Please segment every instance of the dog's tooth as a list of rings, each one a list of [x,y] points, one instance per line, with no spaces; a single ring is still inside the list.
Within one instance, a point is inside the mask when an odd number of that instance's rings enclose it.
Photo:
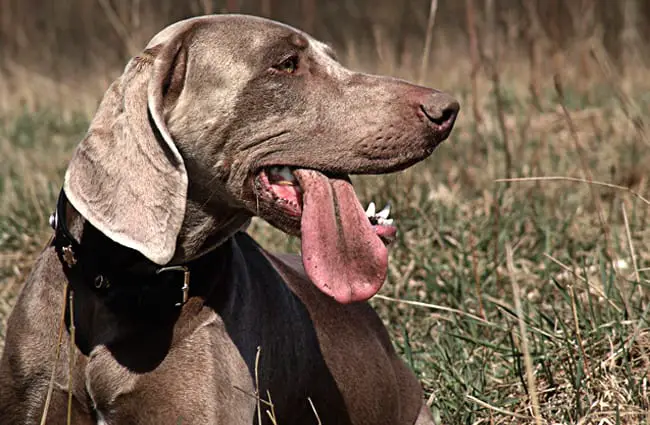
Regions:
[[[392,219],[385,219],[380,217],[380,218],[377,219],[377,224],[379,225],[388,226],[392,225],[394,220]]]
[[[367,217],[371,217],[375,216],[376,207],[374,202],[371,201],[369,204],[365,213]]]
[[[376,214],[379,217],[383,219],[388,219],[390,212],[390,203],[388,203],[383,209]]]

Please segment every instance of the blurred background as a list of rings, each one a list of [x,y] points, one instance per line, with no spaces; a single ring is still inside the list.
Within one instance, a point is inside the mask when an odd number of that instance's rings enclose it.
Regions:
[[[451,80],[465,84],[480,67],[490,61],[504,71],[517,65],[516,75],[531,73],[528,83],[538,90],[543,83],[538,79],[549,71],[570,67],[584,83],[600,72],[594,68],[593,50],[599,50],[615,63],[619,71],[625,72],[642,65],[650,30],[647,24],[650,13],[650,2],[638,0],[441,0],[434,3],[433,25],[430,25],[431,0],[221,0],[0,0],[0,72],[16,77],[13,86],[4,81],[0,87],[4,93],[22,94],[23,100],[30,102],[30,87],[16,87],[27,77],[32,85],[56,83],[47,93],[65,98],[69,92],[79,94],[79,84],[88,89],[97,81],[103,86],[116,75],[130,56],[138,52],[155,33],[170,23],[193,15],[226,12],[247,13],[270,17],[300,28],[330,43],[346,55],[368,68],[409,75],[421,70],[423,53],[429,27],[431,46],[426,69],[417,78]],[[45,92],[38,90],[39,100]]]
[[[375,201],[380,208],[389,201],[400,233],[391,249],[387,282],[372,303],[387,326],[399,353],[420,378],[437,424],[650,424],[649,374],[650,370],[650,196],[648,192],[650,82],[647,57],[650,34],[650,1],[635,0],[0,0],[0,347],[5,321],[33,262],[52,233],[46,221],[54,205],[69,158],[85,132],[104,91],[155,33],[172,22],[194,15],[229,11],[266,16],[296,26],[335,46],[341,61],[350,68],[405,78],[452,93],[461,103],[461,112],[451,137],[428,159],[407,171],[387,176],[353,177],[361,202]],[[248,230],[269,250],[299,251],[300,243],[256,219]]]

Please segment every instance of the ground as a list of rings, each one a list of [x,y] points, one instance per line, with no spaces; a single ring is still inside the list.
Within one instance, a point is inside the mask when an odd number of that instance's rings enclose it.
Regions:
[[[388,327],[399,352],[420,378],[437,422],[449,424],[637,424],[650,422],[648,386],[650,327],[648,323],[650,255],[649,203],[647,193],[650,144],[645,124],[650,95],[643,84],[623,86],[606,78],[586,85],[575,79],[541,79],[539,96],[532,96],[514,67],[499,80],[482,76],[476,94],[470,93],[468,80],[428,81],[457,95],[463,108],[453,135],[427,160],[408,171],[393,175],[355,178],[355,186],[362,202],[391,203],[400,234],[391,251],[388,282],[371,302]],[[53,105],[16,105],[0,116],[0,313],[3,324],[36,255],[51,236],[48,221],[72,150],[84,134],[91,114]],[[249,231],[270,250],[296,250],[300,244],[257,220]],[[505,178],[523,178],[528,180],[500,181]],[[468,76],[468,67],[457,70]]]

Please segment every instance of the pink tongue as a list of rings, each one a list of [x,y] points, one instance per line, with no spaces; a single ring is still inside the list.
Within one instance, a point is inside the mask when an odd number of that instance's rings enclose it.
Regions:
[[[373,229],[349,182],[339,179],[331,179],[316,171],[310,170],[296,170],[295,174],[299,181],[303,190],[303,207],[301,223],[302,255],[304,266],[309,277],[320,290],[336,299],[339,303],[348,303],[367,300],[378,292],[386,277],[388,254],[387,249]]]

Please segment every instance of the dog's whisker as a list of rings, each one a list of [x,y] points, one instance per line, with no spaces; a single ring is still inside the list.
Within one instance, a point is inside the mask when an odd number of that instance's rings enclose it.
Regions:
[[[268,142],[286,135],[290,134],[290,131],[285,129],[275,133],[271,135],[264,136],[259,138],[257,138],[242,145],[239,149],[239,151],[244,151],[259,145],[263,143]]]

